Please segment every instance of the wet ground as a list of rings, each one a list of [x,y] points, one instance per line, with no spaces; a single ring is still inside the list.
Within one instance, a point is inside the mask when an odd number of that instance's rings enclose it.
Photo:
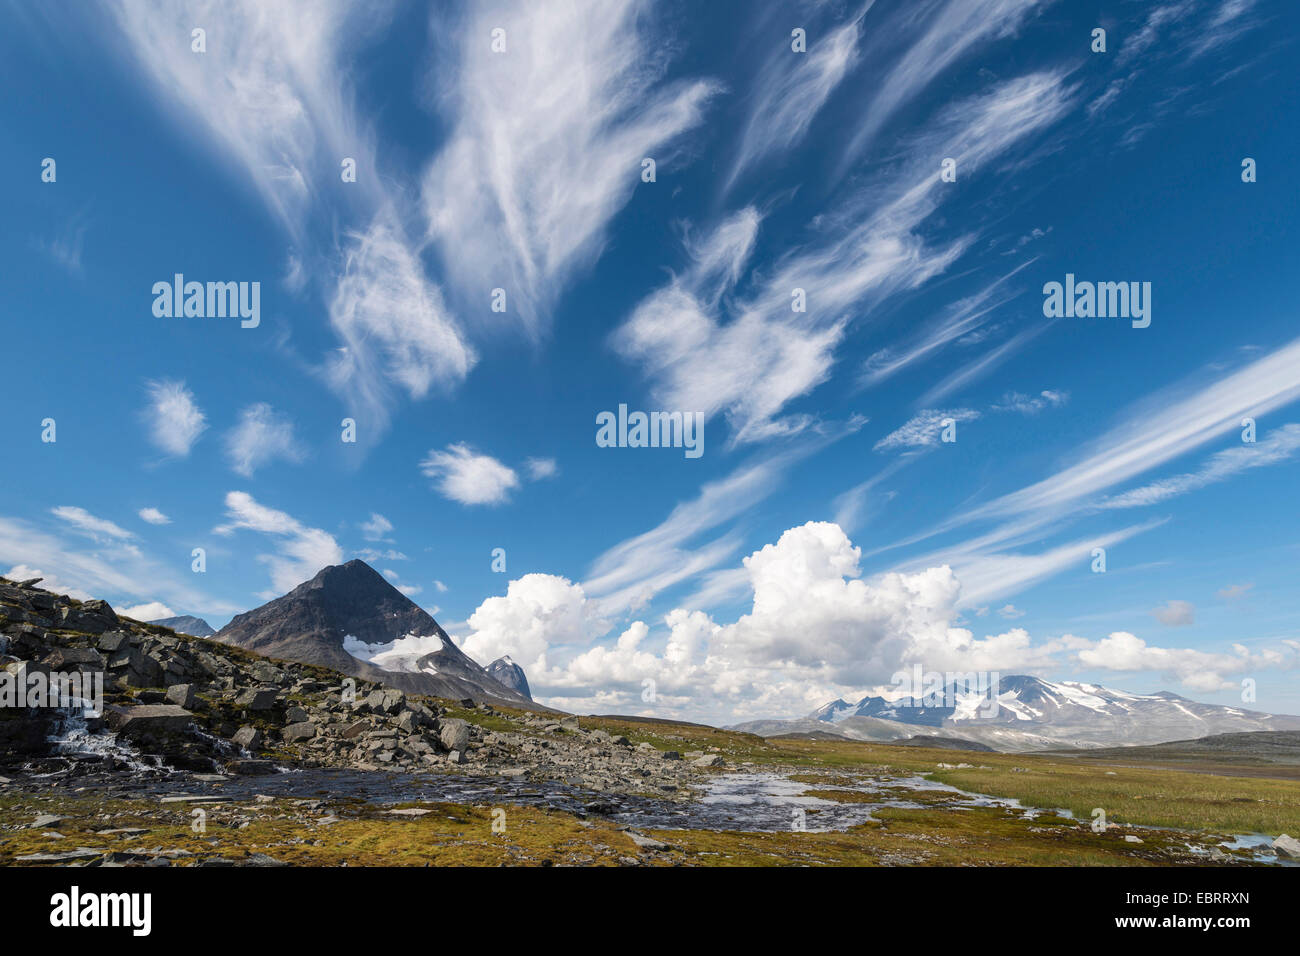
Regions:
[[[868,821],[882,808],[962,810],[983,807],[1004,807],[1032,820],[1050,811],[1071,820],[1069,811],[1022,808],[1017,800],[971,793],[919,776],[842,775],[832,783],[810,783],[794,770],[765,769],[761,771],[724,773],[701,779],[693,800],[673,800],[619,793],[593,793],[560,783],[455,774],[402,774],[328,769],[287,771],[265,776],[224,776],[186,773],[138,765],[127,770],[104,771],[103,755],[83,753],[28,769],[39,772],[16,775],[9,786],[26,790],[52,787],[114,799],[153,799],[169,802],[217,803],[251,801],[260,795],[387,806],[401,803],[442,802],[484,805],[504,804],[562,811],[578,817],[599,816],[642,829],[766,832],[843,831]],[[1265,835],[1247,834],[1221,844],[1227,850],[1248,850],[1254,862],[1297,865],[1297,861],[1278,860]],[[829,799],[809,792],[844,792],[848,800]],[[1208,852],[1207,848],[1191,846],[1192,851]]]
[[[778,771],[727,773],[701,779],[695,799],[674,801],[636,795],[589,792],[560,783],[448,774],[395,774],[341,770],[305,770],[250,777],[155,772],[135,767],[130,775],[95,770],[87,760],[73,772],[58,771],[13,780],[19,786],[41,782],[122,799],[194,797],[196,802],[249,801],[260,795],[302,799],[349,800],[381,806],[409,802],[501,803],[557,810],[579,816],[598,815],[642,828],[787,832],[796,828],[812,832],[847,829],[871,819],[873,811],[886,807],[919,808],[933,803],[906,799],[906,791],[947,794],[945,805],[956,807],[1016,806],[1015,801],[968,793],[918,776],[894,778],[859,777],[849,786],[816,785],[790,779],[790,774]],[[864,802],[841,802],[806,794],[809,789],[854,791],[875,798]]]

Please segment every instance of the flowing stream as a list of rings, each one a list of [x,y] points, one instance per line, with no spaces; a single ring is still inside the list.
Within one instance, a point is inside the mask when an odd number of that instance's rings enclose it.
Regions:
[[[84,766],[78,785],[123,797],[194,798],[206,802],[250,800],[259,795],[328,801],[343,798],[376,805],[421,802],[519,805],[563,811],[580,817],[599,815],[635,827],[660,830],[725,830],[754,832],[843,831],[871,820],[875,812],[884,808],[921,808],[939,805],[953,812],[982,807],[1003,807],[1033,819],[1049,811],[1022,807],[1017,800],[968,792],[918,775],[899,777],[835,774],[844,780],[834,783],[812,783],[791,778],[799,774],[777,771],[734,772],[715,775],[702,782],[694,800],[671,800],[621,793],[595,793],[555,782],[465,775],[380,773],[332,769],[291,770],[267,776],[227,776],[178,772],[140,754],[112,734],[90,732],[84,715],[74,708],[62,715],[50,740],[55,753]],[[1221,845],[1228,851],[1249,851],[1254,862],[1296,866],[1299,862],[1278,858],[1264,834],[1242,834]],[[814,795],[807,791],[849,791],[855,800],[843,802]],[[132,769],[129,778],[118,772],[94,773],[93,767]],[[67,769],[33,777],[62,776]],[[1191,846],[1195,852],[1210,852],[1203,847]],[[1071,818],[1069,811],[1057,810],[1059,815]]]

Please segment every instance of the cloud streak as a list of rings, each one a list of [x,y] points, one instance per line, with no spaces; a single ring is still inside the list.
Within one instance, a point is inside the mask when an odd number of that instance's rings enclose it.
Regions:
[[[811,39],[808,52],[795,54],[788,46],[778,46],[759,73],[733,167],[723,186],[723,195],[749,170],[775,154],[787,151],[804,138],[815,116],[858,61],[858,45],[863,17],[875,1],[870,2],[847,23]]]
[[[678,138],[703,122],[706,107],[721,87],[705,78],[665,82],[666,57],[647,31],[652,5],[642,0],[575,0],[558,6],[496,0],[472,5],[467,20],[452,31],[438,31],[456,38],[436,76],[436,100],[451,129],[450,138],[423,177],[422,198],[430,238],[439,249],[459,303],[488,319],[491,289],[507,290],[508,317],[534,336],[540,336],[559,293],[574,275],[600,257],[610,222],[639,186],[643,157],[656,160],[659,177],[668,177],[679,159]],[[504,29],[504,52],[492,52],[492,30]]]
[[[231,491],[225,497],[226,523],[213,528],[215,534],[229,537],[242,530],[249,530],[269,537],[278,542],[280,549],[277,553],[266,553],[258,556],[258,560],[269,567],[273,589],[258,595],[268,599],[280,596],[313,576],[324,567],[342,563],[343,551],[333,536],[323,530],[309,527],[287,513],[261,504],[247,492]]]
[[[834,211],[818,218],[813,239],[764,269],[746,295],[734,295],[754,250],[761,214],[749,207],[723,220],[700,241],[687,243],[689,264],[682,274],[644,299],[610,341],[616,351],[645,370],[657,399],[671,407],[727,415],[733,445],[797,433],[815,423],[810,415],[780,417],[783,409],[827,380],[850,323],[893,294],[914,289],[953,265],[974,239],[967,234],[932,248],[920,234],[923,225],[950,193],[940,177],[938,156],[953,156],[967,173],[978,170],[1016,143],[1048,127],[1066,113],[1072,101],[1059,73],[1040,72],[1002,83],[990,91],[952,105],[907,143],[907,161],[865,183]]]

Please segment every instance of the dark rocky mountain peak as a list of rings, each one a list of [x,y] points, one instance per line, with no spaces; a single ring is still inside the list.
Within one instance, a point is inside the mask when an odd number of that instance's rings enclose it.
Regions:
[[[487,673],[499,682],[531,700],[531,695],[526,675],[523,669],[507,655],[492,662],[487,668]]]
[[[519,704],[529,699],[490,676],[485,669],[461,652],[435,620],[364,561],[356,559],[341,565],[327,567],[283,596],[237,616],[217,633],[217,639],[264,655],[322,666],[415,693]]]

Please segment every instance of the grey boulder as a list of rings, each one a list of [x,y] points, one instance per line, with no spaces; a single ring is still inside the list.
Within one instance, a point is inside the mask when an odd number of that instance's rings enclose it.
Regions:
[[[465,720],[452,718],[443,720],[441,724],[440,739],[444,747],[450,751],[464,752],[468,746],[470,739],[470,732],[469,725]]]

